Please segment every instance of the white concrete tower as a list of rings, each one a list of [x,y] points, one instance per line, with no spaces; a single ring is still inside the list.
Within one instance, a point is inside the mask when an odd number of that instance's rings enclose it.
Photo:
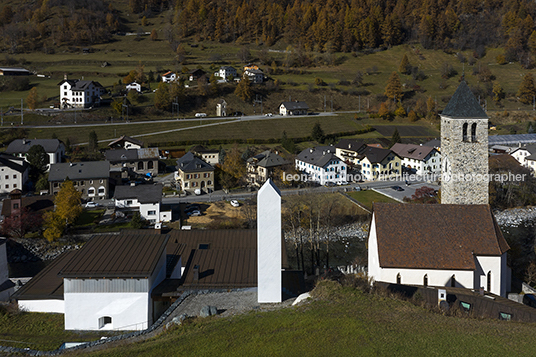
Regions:
[[[442,165],[441,204],[489,204],[489,192],[487,176],[488,172],[488,117],[469,88],[465,81],[462,81],[447,105],[441,114],[441,155]]]
[[[281,193],[270,178],[268,179],[259,191],[257,201],[257,249],[258,303],[274,303],[282,301],[282,235],[281,202]]]

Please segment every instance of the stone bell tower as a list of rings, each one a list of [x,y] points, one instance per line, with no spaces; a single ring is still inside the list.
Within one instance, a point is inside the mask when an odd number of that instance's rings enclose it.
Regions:
[[[489,204],[488,161],[488,117],[469,88],[467,84],[463,79],[447,105],[441,114],[441,164],[442,168],[441,199],[442,204]]]

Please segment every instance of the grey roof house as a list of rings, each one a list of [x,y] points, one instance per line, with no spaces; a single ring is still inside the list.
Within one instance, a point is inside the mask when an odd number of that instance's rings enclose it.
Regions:
[[[105,153],[105,157],[110,163],[111,171],[118,172],[121,178],[127,178],[136,174],[145,176],[148,174],[154,176],[158,174],[158,166],[159,152],[158,148],[141,148],[137,149],[117,149],[107,150]]]
[[[50,186],[50,192],[55,195],[59,192],[61,185],[67,178],[71,180],[78,191],[82,193],[82,199],[94,200],[99,199],[105,199],[109,198],[110,184],[110,163],[107,161],[91,161],[87,162],[65,163],[54,164],[51,166],[48,179]]]
[[[193,154],[192,152],[189,152],[177,160],[177,166],[176,164],[177,171],[175,177],[182,191],[199,194],[204,193],[211,193],[214,189],[214,168],[209,164]]]
[[[56,139],[22,139],[18,139],[14,140],[10,143],[4,153],[19,157],[26,158],[26,156],[31,147],[38,145],[42,146],[47,154],[48,154],[49,164],[53,164],[62,162],[65,155],[65,145],[60,140]]]
[[[279,155],[270,151],[271,150],[267,150],[250,158],[247,161],[247,168],[248,182],[255,185],[262,186],[267,179],[273,177],[274,169],[290,163],[285,160]]]
[[[281,115],[287,116],[290,115],[306,115],[309,109],[307,103],[299,101],[294,101],[292,102],[282,102],[279,107],[280,116]]]
[[[163,186],[160,184],[148,184],[145,185],[116,186],[114,195],[115,205],[116,209],[134,210],[138,210],[142,218],[148,221],[152,224],[171,221],[171,208],[168,206],[163,206],[161,202]]]

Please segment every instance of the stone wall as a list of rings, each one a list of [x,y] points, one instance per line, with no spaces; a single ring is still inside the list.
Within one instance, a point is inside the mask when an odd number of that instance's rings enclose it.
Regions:
[[[441,185],[441,203],[446,204],[488,204],[489,200],[487,177],[482,175],[488,175],[488,119],[453,119],[441,116],[441,147],[443,179]],[[477,123],[476,132],[476,141],[472,143],[471,132],[472,123]],[[463,140],[463,123],[468,123],[467,134],[467,140]]]

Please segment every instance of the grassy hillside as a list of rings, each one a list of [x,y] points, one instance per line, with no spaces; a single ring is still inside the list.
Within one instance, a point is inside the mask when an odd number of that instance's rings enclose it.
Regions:
[[[153,339],[139,343],[128,344],[89,355],[94,356],[123,356],[128,355],[163,356],[361,356],[492,356],[533,354],[536,343],[533,337],[534,325],[502,321],[445,316],[391,297],[371,295],[349,288],[342,288],[331,282],[323,282],[317,292],[320,298],[312,303],[299,307],[264,313],[254,312],[231,318],[219,318],[197,319],[184,326],[177,327]]]

